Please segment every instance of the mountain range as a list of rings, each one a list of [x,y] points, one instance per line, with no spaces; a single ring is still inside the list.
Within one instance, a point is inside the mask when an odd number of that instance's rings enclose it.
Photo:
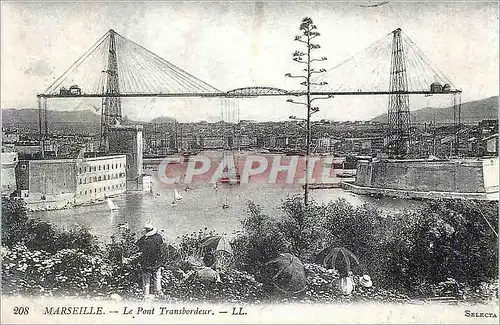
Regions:
[[[467,102],[461,104],[461,123],[476,123],[485,119],[498,119],[498,104],[499,96],[494,96],[484,99]],[[439,123],[453,123],[453,106],[441,108],[428,107],[412,111],[411,112],[411,121],[419,123],[430,122],[435,121]],[[372,121],[381,122],[387,122],[387,114],[382,114],[372,119]]]

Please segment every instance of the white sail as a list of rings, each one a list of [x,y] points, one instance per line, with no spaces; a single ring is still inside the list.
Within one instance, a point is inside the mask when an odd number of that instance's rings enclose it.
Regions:
[[[174,201],[181,201],[183,198],[180,193],[179,193],[177,189],[175,189],[174,192]]]
[[[107,198],[107,203],[110,210],[117,210],[120,208],[109,198]]]

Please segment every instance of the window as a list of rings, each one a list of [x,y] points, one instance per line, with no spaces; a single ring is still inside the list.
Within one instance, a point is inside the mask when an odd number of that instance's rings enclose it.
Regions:
[[[82,179],[80,179],[79,182],[80,186],[82,183]]]
[[[87,194],[87,190],[85,190],[85,196]]]
[[[21,165],[21,169],[24,170],[26,170],[26,165]]]
[[[109,170],[109,164],[107,164],[107,170]]]
[[[79,171],[80,175],[82,172],[82,168],[80,166]]]
[[[100,172],[101,169],[101,165],[100,164],[98,168]]]
[[[101,181],[101,176],[99,176],[98,179],[98,181]]]
[[[97,192],[97,188],[95,188],[94,191],[95,194]]]

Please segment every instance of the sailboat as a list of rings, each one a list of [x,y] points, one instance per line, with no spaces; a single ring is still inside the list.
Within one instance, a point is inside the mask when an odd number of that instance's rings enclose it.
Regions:
[[[119,210],[119,207],[109,198],[107,198],[107,203],[110,210],[113,211]]]
[[[177,189],[174,189],[174,201],[182,201],[183,199],[183,198]]]
[[[227,198],[225,198],[225,201],[222,205],[222,209],[227,209],[231,206],[229,206]]]

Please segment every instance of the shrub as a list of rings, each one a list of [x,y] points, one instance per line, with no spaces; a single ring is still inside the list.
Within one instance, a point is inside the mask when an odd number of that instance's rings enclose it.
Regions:
[[[277,222],[277,226],[283,237],[287,242],[291,252],[300,259],[306,261],[311,261],[314,255],[326,245],[325,238],[326,232],[321,220],[324,220],[324,206],[318,204],[314,202],[305,206],[301,197],[296,196],[285,200],[282,205],[282,209],[285,215],[281,220]]]
[[[428,207],[420,212],[421,216],[416,225],[415,237],[417,241],[412,254],[418,258],[414,258],[413,266],[415,270],[414,278],[424,278],[433,283],[443,282],[448,278],[452,278],[459,282],[468,282],[474,285],[498,276],[498,238],[489,226],[487,221],[492,225],[498,225],[498,203],[450,200],[428,201]]]
[[[214,236],[219,235],[213,230],[209,231],[206,227],[204,229],[200,229],[198,232],[194,232],[177,237],[180,241],[179,247],[178,251],[181,258],[184,259],[190,257],[203,258],[200,246],[201,241],[206,238],[210,236]]]
[[[89,255],[74,249],[64,249],[54,254],[43,251],[29,249],[24,245],[14,245],[4,257],[2,265],[2,284],[4,292],[12,294],[17,293],[31,295],[65,295],[80,296],[85,295],[94,296],[105,293],[108,286],[106,282],[110,275],[110,267],[98,256]]]
[[[459,293],[461,284],[469,283],[476,286],[481,282],[493,279],[498,273],[498,239],[488,225],[485,219],[489,220],[490,224],[498,223],[497,203],[480,203],[470,201],[440,200],[442,201],[427,201],[427,207],[414,211],[407,211],[403,213],[389,215],[381,224],[381,229],[375,229],[379,234],[385,233],[385,236],[379,236],[380,242],[378,249],[374,249],[370,266],[380,281],[386,286],[403,288],[416,292],[421,290],[422,286],[428,286],[444,282],[450,278],[456,281],[455,293]]]
[[[26,205],[24,201],[20,199],[13,199],[2,196],[2,210],[1,225],[2,245],[10,247],[17,243],[21,242],[23,237],[26,235],[26,229],[28,221]]]
[[[249,215],[242,221],[242,230],[231,243],[235,256],[235,265],[240,269],[256,276],[257,280],[262,282],[266,280],[263,276],[262,271],[266,262],[275,257],[280,253],[289,251],[286,241],[275,220],[263,214],[261,208],[250,201],[247,206]]]
[[[265,299],[265,294],[260,283],[256,281],[254,277],[245,272],[243,272],[233,269],[229,269],[220,274],[220,282],[207,283],[199,280],[195,277],[185,281],[181,273],[170,267],[166,267],[163,271],[162,276],[162,281],[165,295],[167,300],[174,301],[189,301],[212,302],[222,303],[225,302],[246,302],[257,303]]]
[[[139,289],[140,275],[141,270],[138,259],[139,255],[139,250],[135,243],[136,243],[136,236],[128,229],[126,229],[117,234],[114,234],[111,238],[111,243],[106,245],[105,261],[110,267],[110,273],[107,280],[109,288],[114,293],[129,297],[137,294]]]
[[[374,207],[366,204],[358,207],[355,207],[344,199],[339,199],[329,203],[325,208],[325,216],[324,225],[326,233],[328,246],[340,247],[344,247],[352,251],[363,263],[367,263],[371,258],[374,251],[377,250],[379,243],[379,234],[382,217],[380,211]]]

